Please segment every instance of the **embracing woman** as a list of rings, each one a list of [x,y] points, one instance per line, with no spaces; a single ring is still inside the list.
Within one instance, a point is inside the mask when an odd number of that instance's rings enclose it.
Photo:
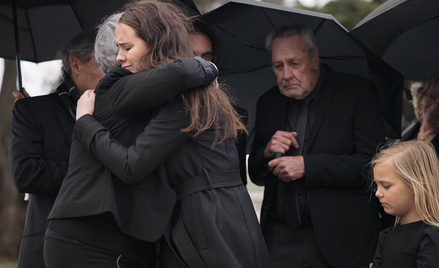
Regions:
[[[174,66],[166,71],[179,73],[183,66],[175,63],[177,57],[193,57],[189,40],[190,22],[178,8],[166,3],[148,0],[135,2],[127,5],[116,29],[116,43],[119,48],[118,60],[123,69],[106,76],[100,83],[95,95],[90,91],[85,93],[79,102],[75,127],[75,141],[104,165],[112,180],[102,192],[114,195],[114,204],[105,204],[116,209],[109,209],[102,217],[99,227],[107,220],[113,219],[120,232],[143,242],[160,241],[160,267],[261,267],[270,267],[270,262],[263,238],[251,200],[239,176],[239,162],[234,140],[238,131],[243,127],[226,94],[216,83],[206,84],[209,79],[202,79],[202,87],[186,91],[174,98],[169,94],[168,102],[153,109],[145,119],[146,126],[134,142],[119,135],[119,131],[137,133],[141,122],[130,124],[130,118],[137,118],[137,114],[151,103],[150,99],[164,94],[159,86],[171,79],[167,74],[152,76],[148,83],[155,83],[157,91],[145,93],[138,90],[146,81],[136,78],[138,74],[153,72],[172,62]],[[79,195],[106,198],[96,190],[92,191],[85,185],[93,185],[96,178],[87,174],[92,167],[74,152],[73,147],[71,161],[77,161],[76,166],[71,163],[65,189],[61,189],[62,196],[52,212],[50,230],[55,232],[63,229],[58,225],[54,231],[52,222],[65,222],[73,208],[80,209],[74,197]],[[210,64],[199,60],[206,77],[211,77],[214,71]],[[120,203],[133,202],[139,205],[127,211],[120,209]],[[111,94],[99,89],[102,85],[110,85]],[[84,209],[97,211],[93,206],[83,201]],[[182,76],[173,86],[182,87],[181,80],[186,81]],[[196,87],[195,83],[186,82],[185,88]],[[126,98],[134,89],[136,97]],[[138,217],[145,214],[156,216],[150,218]],[[144,190],[145,197],[134,193]],[[142,202],[135,202],[137,198],[147,198]]]

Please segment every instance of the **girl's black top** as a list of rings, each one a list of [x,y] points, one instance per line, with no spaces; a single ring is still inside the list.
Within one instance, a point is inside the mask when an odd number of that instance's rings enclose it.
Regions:
[[[385,229],[380,234],[379,242],[373,262],[373,268],[424,268],[428,267],[435,268],[439,268],[439,227],[429,225],[421,221],[415,222]]]

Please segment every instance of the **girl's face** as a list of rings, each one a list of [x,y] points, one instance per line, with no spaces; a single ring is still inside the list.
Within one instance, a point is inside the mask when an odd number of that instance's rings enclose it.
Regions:
[[[391,166],[387,164],[378,164],[373,168],[374,180],[377,185],[376,197],[378,197],[386,213],[392,215],[401,217],[401,224],[404,224],[421,220],[421,219],[415,207],[415,198],[413,189],[398,178],[396,176]]]
[[[145,41],[136,35],[135,30],[131,27],[123,23],[119,23],[116,29],[116,43],[119,48],[119,52],[116,60],[120,63],[122,67],[134,73],[141,72],[146,70],[144,66],[148,63],[144,62],[145,56],[149,52],[149,48]]]

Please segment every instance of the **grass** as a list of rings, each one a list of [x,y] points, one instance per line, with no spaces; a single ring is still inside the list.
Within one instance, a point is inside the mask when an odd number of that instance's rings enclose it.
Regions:
[[[0,268],[17,268],[17,261],[15,260],[10,259],[5,257],[0,257]]]

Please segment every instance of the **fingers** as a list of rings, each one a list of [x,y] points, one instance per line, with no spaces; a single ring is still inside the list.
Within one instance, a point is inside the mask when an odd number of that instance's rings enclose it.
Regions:
[[[15,98],[15,101],[17,101],[26,97],[20,92],[16,90],[12,92],[13,97]]]
[[[24,87],[22,88],[22,92],[15,90],[12,92],[12,94],[15,99],[15,101],[17,101],[24,98],[30,97],[29,95],[26,91]]]
[[[272,171],[273,175],[286,182],[299,179],[303,177],[305,173],[303,157],[302,156],[292,157],[288,156],[272,160],[268,163],[269,169]]]
[[[78,101],[77,105],[77,109],[76,118],[77,120],[83,116],[87,114],[88,114],[92,115],[94,111],[95,101],[95,97],[94,90],[86,90],[82,95]]]
[[[289,150],[290,146],[298,147],[298,144],[296,139],[297,133],[295,132],[277,131],[273,136],[264,151],[264,157],[267,159],[271,159],[273,158],[275,153],[279,153],[284,154]]]

